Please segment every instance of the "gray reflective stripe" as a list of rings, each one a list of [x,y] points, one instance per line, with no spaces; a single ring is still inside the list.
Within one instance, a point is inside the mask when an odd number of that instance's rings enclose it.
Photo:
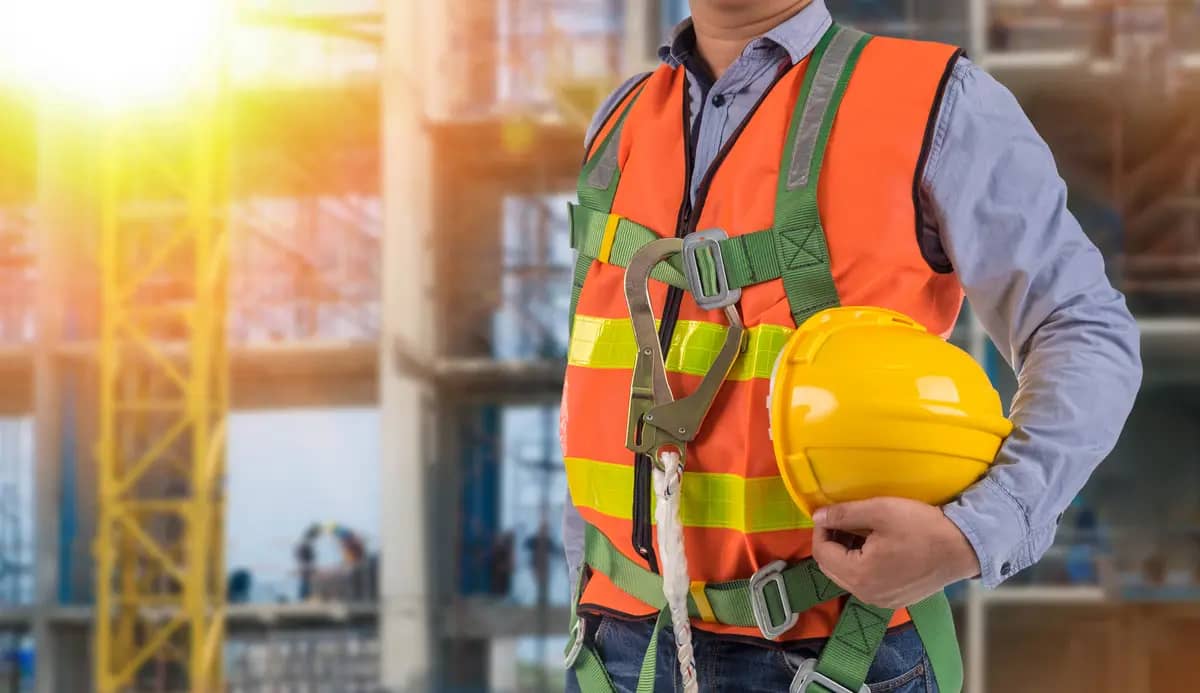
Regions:
[[[596,161],[587,178],[588,186],[600,190],[607,190],[614,180],[614,175],[617,170],[620,138],[624,123],[623,120],[615,125],[611,136],[604,143],[600,152],[595,155]]]
[[[801,122],[796,134],[796,140],[787,183],[789,191],[809,185],[812,163],[825,115],[843,72],[857,44],[866,34],[854,29],[841,28],[839,32],[833,39],[820,65],[814,67],[819,71],[813,81],[811,94],[805,104]],[[815,69],[810,63],[809,69]]]

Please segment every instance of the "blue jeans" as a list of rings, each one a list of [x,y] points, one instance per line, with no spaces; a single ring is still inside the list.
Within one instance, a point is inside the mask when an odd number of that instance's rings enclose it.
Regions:
[[[786,693],[802,661],[818,656],[821,641],[804,641],[779,645],[737,637],[720,636],[693,629],[693,640],[700,689],[705,693]],[[906,624],[893,630],[885,638],[868,675],[867,682],[872,693],[936,693],[937,689],[930,664],[915,628]],[[619,693],[632,693],[636,690],[639,671],[653,627],[653,621],[624,621],[611,616],[590,616],[588,629],[591,641]],[[668,626],[660,633],[655,685],[656,693],[681,691],[681,684],[675,654],[674,636]],[[572,672],[567,672],[566,691],[578,693],[579,687]]]

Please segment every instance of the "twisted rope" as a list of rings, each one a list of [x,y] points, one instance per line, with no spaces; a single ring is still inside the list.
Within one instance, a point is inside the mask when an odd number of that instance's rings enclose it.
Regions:
[[[695,693],[699,692],[687,602],[690,585],[683,533],[680,517],[680,497],[683,469],[681,456],[676,452],[660,452],[659,459],[665,471],[655,470],[653,475],[655,489],[658,500],[655,514],[658,530],[657,538],[663,578],[663,592],[667,600],[677,647],[678,664],[683,681],[683,693]]]

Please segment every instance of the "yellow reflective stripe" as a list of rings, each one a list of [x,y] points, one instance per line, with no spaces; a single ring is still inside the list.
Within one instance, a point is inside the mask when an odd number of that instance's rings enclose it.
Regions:
[[[703,581],[692,581],[689,588],[689,592],[695,603],[701,619],[705,622],[712,623],[716,623],[717,619],[705,592],[705,587],[707,583]]]
[[[792,502],[781,477],[745,478],[731,474],[709,473],[686,471],[684,475],[680,517],[684,526],[732,529],[747,533],[810,528],[813,522]],[[565,461],[567,479],[573,504],[619,519],[631,520],[633,501],[633,466],[569,457]]]
[[[571,365],[599,369],[632,369],[638,351],[630,319],[607,319],[577,314],[568,353],[568,360]],[[727,328],[721,325],[700,321],[678,321],[666,365],[668,371],[701,376],[707,373],[724,342]],[[747,329],[747,343],[732,369],[728,380],[748,380],[756,378],[770,378],[777,357],[794,331],[786,326],[762,325]]]
[[[596,258],[603,263],[609,263],[612,251],[616,238],[616,234],[621,217],[616,214],[609,214],[606,223],[599,250]]]

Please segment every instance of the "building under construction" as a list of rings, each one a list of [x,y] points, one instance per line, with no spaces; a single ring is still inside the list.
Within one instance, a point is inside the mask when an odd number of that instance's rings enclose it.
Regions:
[[[147,691],[560,691],[569,593],[559,525],[566,491],[557,433],[572,265],[565,202],[573,196],[584,134],[594,108],[626,76],[653,66],[662,36],[687,12],[684,0],[244,0],[212,3],[195,16],[138,2],[66,3],[77,19],[17,1],[0,34],[0,88],[0,691],[52,693]],[[964,585],[951,590],[967,661],[968,690],[1156,691],[1185,689],[1200,676],[1190,645],[1200,631],[1200,161],[1200,2],[858,0],[828,4],[840,20],[875,33],[955,42],[1013,90],[1055,153],[1077,214],[1142,325],[1146,383],[1122,442],[1063,520],[1057,544],[1043,562],[994,592]],[[1016,381],[966,310],[953,339],[983,362],[1007,399]],[[152,89],[105,78],[135,65],[151,84],[158,57],[189,46],[194,54]],[[99,57],[126,51],[125,63]]]

